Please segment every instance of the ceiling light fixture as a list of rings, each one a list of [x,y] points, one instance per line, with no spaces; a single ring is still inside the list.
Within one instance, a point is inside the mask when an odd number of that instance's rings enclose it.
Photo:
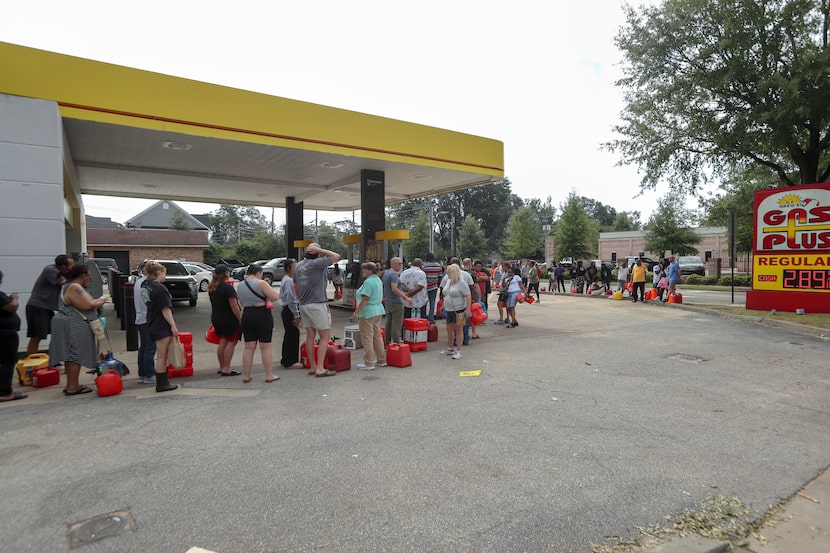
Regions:
[[[162,147],[168,149],[180,151],[188,151],[192,148],[192,144],[181,142],[167,141],[162,143]]]
[[[321,167],[329,169],[337,169],[343,167],[344,163],[326,161],[322,163],[321,162],[320,167]]]
[[[431,179],[431,177],[427,175],[422,175],[418,174],[410,177],[413,180],[426,180]]]

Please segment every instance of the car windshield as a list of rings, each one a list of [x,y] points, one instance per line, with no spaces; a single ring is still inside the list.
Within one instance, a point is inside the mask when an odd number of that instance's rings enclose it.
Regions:
[[[189,274],[182,264],[178,263],[161,262],[161,263],[165,268],[168,276],[188,276]]]

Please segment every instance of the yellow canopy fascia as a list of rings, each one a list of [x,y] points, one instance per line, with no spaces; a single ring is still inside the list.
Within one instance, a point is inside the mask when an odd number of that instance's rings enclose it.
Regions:
[[[502,178],[504,174],[503,145],[500,141],[412,123],[227,87],[0,42],[0,93],[56,101],[64,117],[306,150],[353,156],[455,170]]]

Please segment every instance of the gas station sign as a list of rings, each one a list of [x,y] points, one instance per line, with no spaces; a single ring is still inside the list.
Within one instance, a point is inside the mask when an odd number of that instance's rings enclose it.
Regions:
[[[752,291],[747,293],[747,309],[768,309],[793,310],[800,308],[814,312],[830,312],[830,249],[830,183],[817,184],[755,191],[754,212]]]

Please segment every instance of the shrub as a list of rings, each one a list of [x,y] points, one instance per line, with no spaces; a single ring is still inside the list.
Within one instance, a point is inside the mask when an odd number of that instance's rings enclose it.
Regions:
[[[703,277],[697,274],[692,274],[685,278],[685,283],[690,284],[701,284],[703,280],[706,277]]]
[[[715,275],[711,275],[707,276],[701,277],[701,284],[706,285],[713,285],[718,283],[718,279]]]

